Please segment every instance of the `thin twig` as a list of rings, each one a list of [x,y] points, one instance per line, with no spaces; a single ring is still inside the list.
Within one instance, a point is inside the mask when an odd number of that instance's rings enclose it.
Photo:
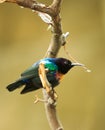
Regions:
[[[48,101],[44,101],[46,100],[39,98],[36,94],[35,97],[36,98],[34,102],[35,104],[39,102],[46,102]]]

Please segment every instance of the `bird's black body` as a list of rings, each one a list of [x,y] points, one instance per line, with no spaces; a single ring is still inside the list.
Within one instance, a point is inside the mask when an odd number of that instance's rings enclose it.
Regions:
[[[44,59],[43,59],[39,61],[34,64],[28,69],[26,71],[22,73],[20,79],[19,79],[15,82],[11,84],[8,85],[7,88],[9,91],[12,91],[24,85],[25,85],[24,89],[21,91],[21,95],[22,94],[33,91],[34,90],[36,90],[43,87],[40,79],[39,76],[38,70],[40,62],[41,63],[43,63],[45,67],[45,69],[48,69],[48,73],[47,71],[46,74],[47,78],[50,83],[52,87],[53,88],[58,85],[61,78],[59,77],[65,74],[74,66],[71,62],[71,61],[68,60],[64,58],[46,58]]]

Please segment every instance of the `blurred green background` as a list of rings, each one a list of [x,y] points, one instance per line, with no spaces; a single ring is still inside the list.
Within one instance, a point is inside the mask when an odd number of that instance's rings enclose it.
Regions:
[[[67,47],[70,53],[79,61],[83,63],[93,71],[90,73],[86,73],[81,67],[73,68],[65,77],[61,83],[56,89],[59,96],[57,108],[58,114],[63,125],[66,130],[105,130],[105,67],[105,4],[105,0],[63,0],[62,9],[61,13],[63,30],[65,32],[69,31],[70,35],[67,39]],[[42,97],[42,93],[41,90],[36,91],[25,95],[20,95],[19,93],[21,89],[17,90],[12,93],[10,93],[5,89],[7,85],[17,79],[22,72],[36,61],[43,57],[47,49],[50,42],[51,36],[51,32],[47,30],[47,25],[34,13],[28,9],[21,9],[18,5],[8,3],[0,4],[0,130],[43,130],[50,130],[49,126],[47,122],[43,103],[34,104],[35,94],[36,94]],[[60,57],[67,57],[62,47],[59,54]],[[52,1],[42,1],[48,4]]]

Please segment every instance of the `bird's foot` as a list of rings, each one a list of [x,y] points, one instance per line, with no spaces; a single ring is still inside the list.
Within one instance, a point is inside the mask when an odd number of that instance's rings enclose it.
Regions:
[[[55,90],[53,89],[47,93],[49,95],[48,102],[50,104],[56,104],[56,102],[58,98],[58,96]]]
[[[51,95],[51,97],[55,100],[57,100],[58,96],[55,90],[53,89],[47,94]]]

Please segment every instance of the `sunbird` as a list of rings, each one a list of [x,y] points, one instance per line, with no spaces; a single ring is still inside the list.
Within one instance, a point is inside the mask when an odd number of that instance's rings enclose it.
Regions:
[[[64,58],[45,58],[43,59],[42,59],[35,63],[25,71],[22,73],[20,78],[14,82],[8,85],[7,88],[10,91],[12,91],[18,88],[19,88],[24,85],[25,86],[21,92],[21,94],[24,94],[38,89],[43,88],[43,86],[39,76],[39,70],[38,72],[39,66],[41,63],[44,64],[45,69],[46,71],[46,75],[47,79],[51,85],[52,89],[59,84],[61,79],[62,79],[63,75],[65,75],[72,67],[77,66],[82,66],[82,64],[78,63],[73,63],[69,60]]]

